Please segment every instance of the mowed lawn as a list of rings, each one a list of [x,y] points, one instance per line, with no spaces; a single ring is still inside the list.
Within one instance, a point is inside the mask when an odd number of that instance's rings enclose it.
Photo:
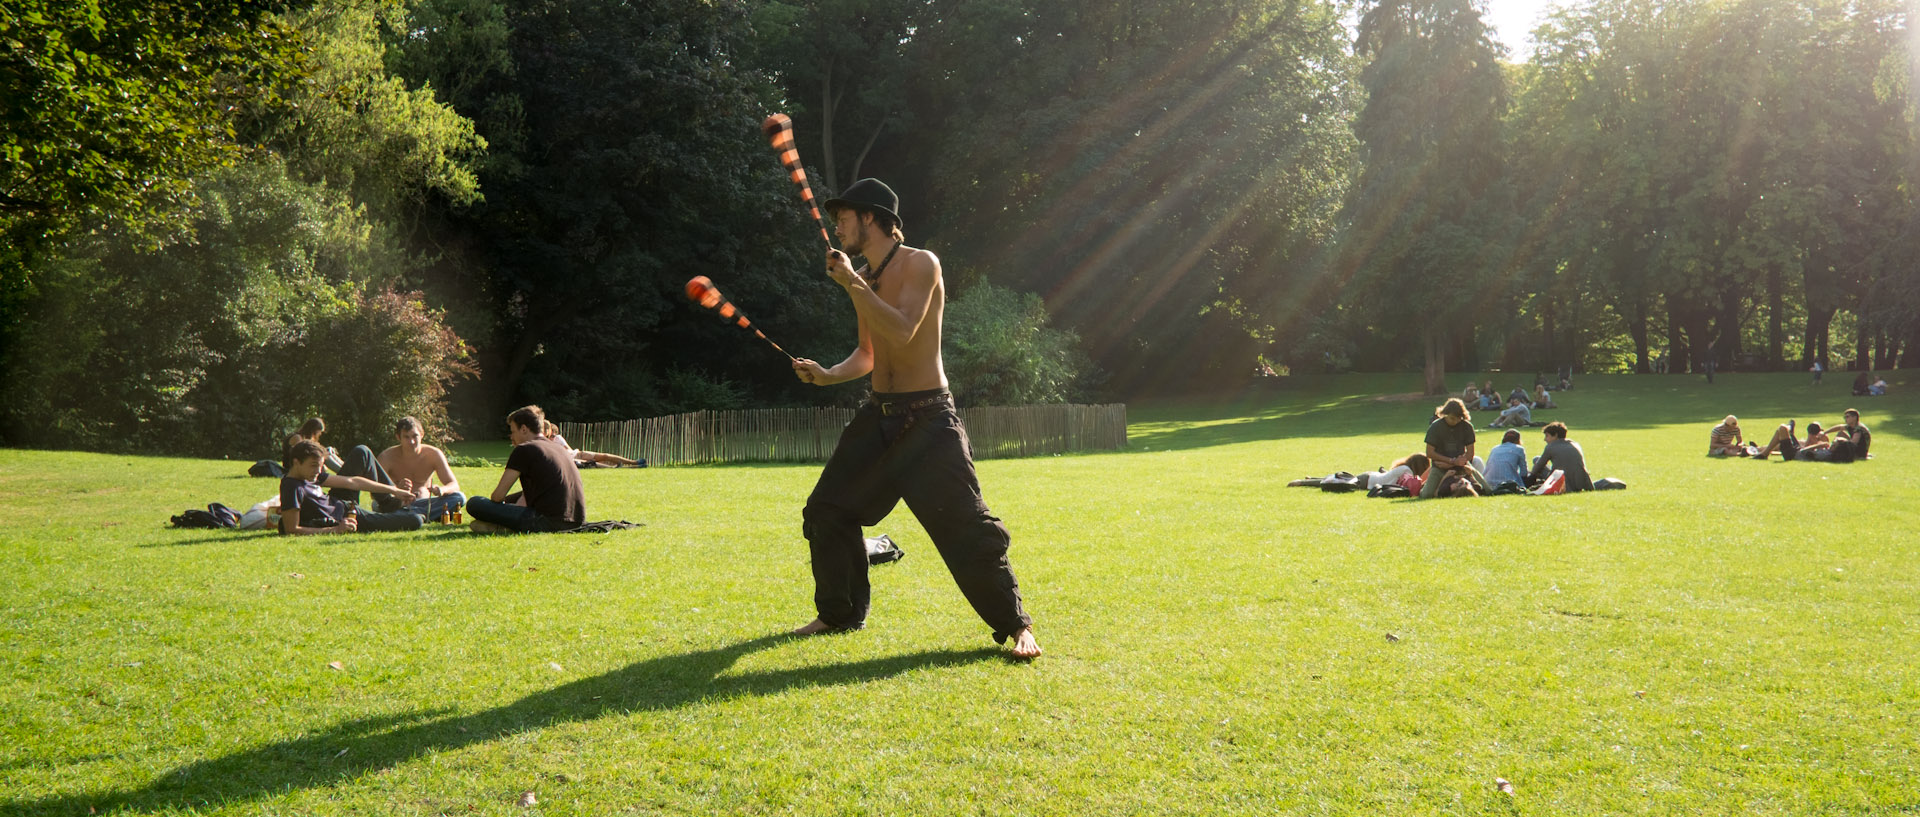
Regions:
[[[1896,372],[1892,398],[1848,398],[1844,373],[1815,389],[1800,375],[1585,377],[1540,419],[1567,420],[1597,475],[1625,479],[1629,490],[1568,496],[1394,502],[1282,487],[1289,478],[1374,467],[1417,449],[1435,400],[1378,398],[1417,389],[1415,375],[1322,377],[1228,401],[1134,405],[1129,451],[981,463],[986,498],[1014,533],[1013,560],[1047,655],[1028,665],[1003,659],[904,507],[882,525],[909,556],[874,572],[875,608],[866,632],[807,640],[779,635],[813,616],[800,511],[818,464],[585,471],[590,516],[646,522],[619,534],[479,537],[445,526],[413,534],[297,538],[165,528],[167,516],[214,500],[241,507],[271,495],[274,482],[244,477],[245,462],[0,450],[0,814],[1426,814],[1883,814],[1920,812],[1920,477],[1920,383]],[[1707,429],[1729,412],[1759,435],[1787,417],[1832,423],[1854,404],[1874,431],[1874,461],[1850,465],[1708,460]],[[489,491],[498,471],[468,467],[458,473],[470,494]]]

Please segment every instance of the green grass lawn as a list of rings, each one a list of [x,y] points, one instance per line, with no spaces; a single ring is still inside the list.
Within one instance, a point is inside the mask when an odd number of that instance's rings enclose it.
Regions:
[[[1128,452],[981,462],[986,498],[1014,533],[1013,560],[1047,655],[1028,665],[1002,659],[904,507],[882,525],[910,555],[874,572],[876,606],[866,632],[808,640],[777,635],[813,617],[800,511],[817,464],[584,471],[590,516],[646,522],[620,534],[478,537],[444,526],[413,534],[306,537],[165,529],[167,516],[215,500],[242,507],[273,494],[274,482],[243,477],[246,463],[0,450],[0,616],[0,814],[1223,814],[1880,814],[1920,812],[1919,513],[1920,385],[1899,372],[1895,397],[1849,399],[1840,373],[1816,390],[1800,375],[1584,377],[1545,418],[1569,422],[1596,475],[1625,479],[1627,492],[1396,502],[1282,487],[1288,478],[1375,467],[1418,447],[1434,401],[1375,399],[1418,388],[1416,376],[1317,377],[1229,402],[1135,405]],[[1756,434],[1789,417],[1833,422],[1856,404],[1875,433],[1874,461],[1850,465],[1708,460],[1706,430],[1728,412]],[[469,493],[486,493],[498,471],[459,469]],[[505,449],[480,443],[462,451],[501,458]]]

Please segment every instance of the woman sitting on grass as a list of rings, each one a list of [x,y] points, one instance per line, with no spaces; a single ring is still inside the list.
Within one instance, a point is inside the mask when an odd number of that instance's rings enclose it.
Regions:
[[[1532,398],[1533,408],[1538,409],[1556,409],[1557,405],[1553,401],[1549,393],[1543,384],[1536,384]]]
[[[1737,416],[1727,415],[1722,422],[1711,430],[1710,435],[1709,456],[1748,456]]]

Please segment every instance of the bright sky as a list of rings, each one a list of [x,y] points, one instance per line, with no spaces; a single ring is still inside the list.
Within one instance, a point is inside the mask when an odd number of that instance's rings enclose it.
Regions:
[[[1482,17],[1495,31],[1495,37],[1508,48],[1508,60],[1523,61],[1530,55],[1531,49],[1529,34],[1549,9],[1555,4],[1546,0],[1485,0],[1486,10]]]

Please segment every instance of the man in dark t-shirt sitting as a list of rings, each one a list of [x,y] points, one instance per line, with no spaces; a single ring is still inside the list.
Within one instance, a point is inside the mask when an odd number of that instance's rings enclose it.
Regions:
[[[1426,452],[1431,464],[1420,493],[1421,498],[1437,497],[1444,476],[1450,472],[1457,472],[1468,480],[1479,495],[1487,495],[1492,491],[1475,463],[1475,435],[1470,415],[1461,400],[1454,398],[1437,408],[1425,438]]]
[[[510,437],[514,444],[499,482],[489,498],[473,498],[466,503],[466,510],[475,520],[472,527],[475,532],[541,532],[574,529],[585,521],[584,493],[571,451],[541,434],[546,419],[539,406],[527,406],[512,412],[508,418]],[[517,481],[522,487],[517,499],[508,493]]]

